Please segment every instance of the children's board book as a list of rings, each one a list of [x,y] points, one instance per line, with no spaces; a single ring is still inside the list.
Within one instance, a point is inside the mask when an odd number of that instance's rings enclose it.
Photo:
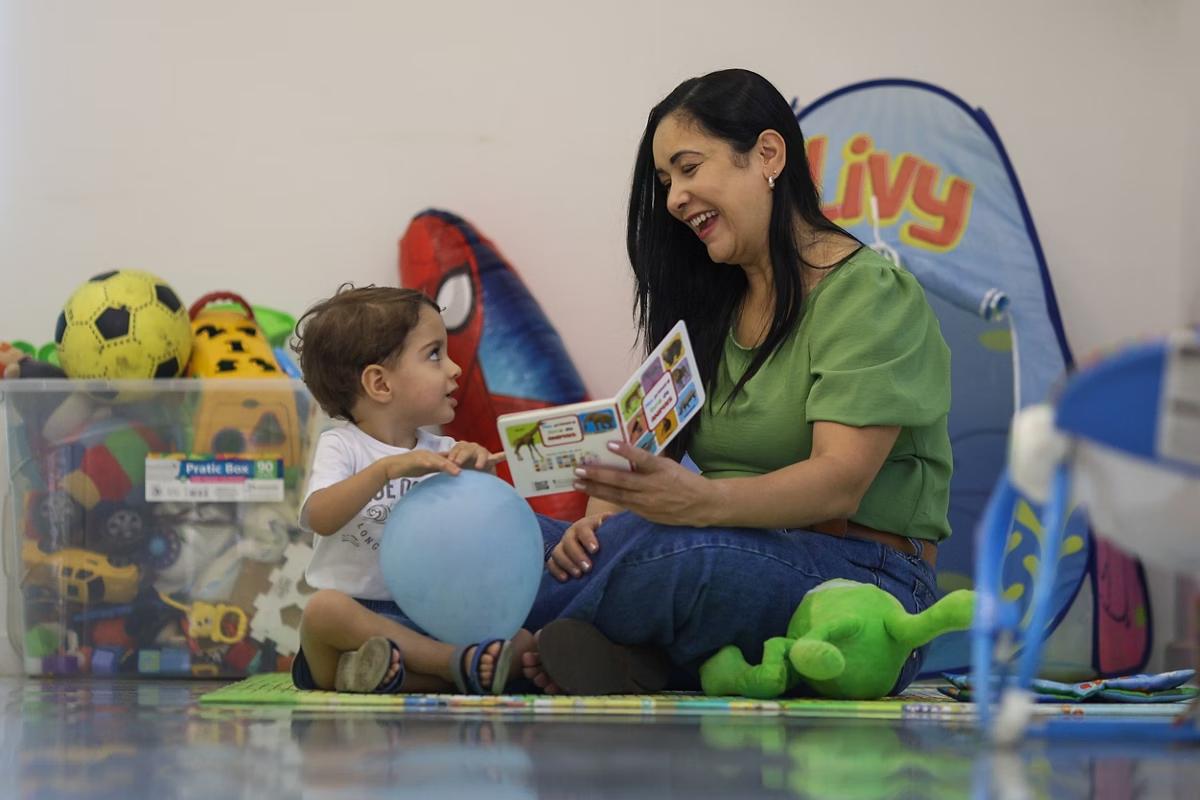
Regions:
[[[607,443],[619,438],[653,454],[658,454],[701,409],[706,399],[686,326],[682,320],[675,325],[615,397],[503,415],[496,421],[515,489],[526,498],[573,490],[574,470],[580,466],[601,465],[631,470],[631,462],[607,449]]]

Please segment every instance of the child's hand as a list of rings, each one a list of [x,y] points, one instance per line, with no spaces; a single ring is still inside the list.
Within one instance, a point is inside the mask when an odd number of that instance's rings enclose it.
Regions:
[[[600,550],[596,531],[603,522],[615,512],[603,512],[581,518],[570,526],[553,550],[546,564],[547,571],[560,582],[564,582],[573,576],[579,578],[592,569],[591,557]]]
[[[453,475],[461,474],[461,467],[445,455],[425,450],[414,450],[408,453],[381,458],[380,463],[384,465],[388,481],[406,477],[418,477],[437,472],[443,472]]]
[[[494,475],[496,465],[505,459],[505,455],[501,453],[492,454],[484,446],[471,442],[457,442],[447,454],[448,458],[456,464],[469,469],[484,471]]]

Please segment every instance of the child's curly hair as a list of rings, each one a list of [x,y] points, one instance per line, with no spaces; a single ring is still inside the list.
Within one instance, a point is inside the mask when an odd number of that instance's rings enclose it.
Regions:
[[[440,313],[438,305],[424,293],[412,289],[369,286],[358,288],[349,283],[341,285],[333,296],[310,307],[298,321],[290,346],[298,354],[304,382],[323,410],[333,418],[354,422],[351,410],[361,391],[361,374],[371,364],[386,364],[400,354],[407,337],[418,322],[421,308],[427,306]]]

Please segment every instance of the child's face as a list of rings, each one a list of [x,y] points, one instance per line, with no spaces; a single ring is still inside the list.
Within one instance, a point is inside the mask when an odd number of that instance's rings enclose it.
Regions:
[[[392,386],[398,409],[416,426],[447,424],[454,419],[456,402],[450,395],[457,389],[457,379],[461,373],[459,366],[451,361],[447,353],[447,333],[440,315],[434,310],[426,306],[421,309],[418,323],[409,334],[400,356],[391,370]]]

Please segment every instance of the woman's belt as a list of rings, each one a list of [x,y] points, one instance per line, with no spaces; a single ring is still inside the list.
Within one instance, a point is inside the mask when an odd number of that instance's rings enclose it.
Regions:
[[[919,546],[907,537],[895,533],[874,529],[842,518],[829,520],[809,526],[811,530],[828,535],[877,542],[908,555],[920,556],[931,568],[936,568],[937,553],[938,547],[936,543],[922,539]]]

